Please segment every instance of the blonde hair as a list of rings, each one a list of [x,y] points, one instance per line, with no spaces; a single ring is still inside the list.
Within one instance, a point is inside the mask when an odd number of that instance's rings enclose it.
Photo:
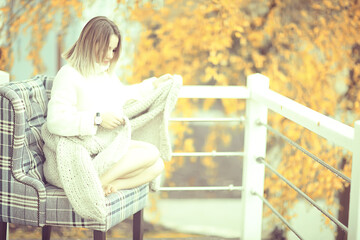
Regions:
[[[119,40],[109,67],[107,71],[111,73],[113,72],[120,55],[121,45],[121,35],[119,30],[115,23],[110,20],[106,17],[102,16],[98,16],[93,18],[86,24],[81,33],[78,39],[72,47],[68,50],[62,54],[63,58],[67,60],[69,64],[81,73],[85,77],[95,73],[95,66],[97,62],[101,62],[105,57],[108,50],[111,35],[115,34]]]

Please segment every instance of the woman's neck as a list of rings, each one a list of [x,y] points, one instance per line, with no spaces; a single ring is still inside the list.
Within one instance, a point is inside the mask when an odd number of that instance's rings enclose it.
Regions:
[[[98,74],[105,72],[109,69],[110,64],[105,65],[101,65],[97,63],[95,63],[95,73]]]

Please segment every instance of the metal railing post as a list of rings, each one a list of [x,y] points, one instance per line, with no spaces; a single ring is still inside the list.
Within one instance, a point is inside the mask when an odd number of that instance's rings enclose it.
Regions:
[[[258,93],[269,88],[269,80],[266,76],[259,74],[254,74],[247,77],[247,86],[250,92],[250,96],[247,100],[246,105],[245,135],[244,142],[244,157],[242,183],[244,189],[241,200],[242,204],[241,229],[241,239],[261,240],[262,222],[262,215],[263,203],[261,199],[253,193],[263,196],[264,182],[264,165],[257,162],[255,158],[260,157],[265,158],[267,137],[267,130],[257,122],[267,123],[267,113],[268,111],[266,106],[257,102],[256,100],[252,98],[252,94],[255,90]]]
[[[352,240],[360,240],[360,121],[355,121],[354,132],[353,152],[352,165],[351,176],[350,197],[349,216],[348,235],[347,239]]]

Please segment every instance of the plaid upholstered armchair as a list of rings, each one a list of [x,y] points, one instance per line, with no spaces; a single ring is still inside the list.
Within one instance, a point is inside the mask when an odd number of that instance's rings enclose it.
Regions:
[[[106,231],[123,220],[133,215],[133,239],[142,239],[143,232],[142,227],[142,210],[145,205],[148,192],[148,186],[144,185],[137,188],[121,191],[110,195],[106,197],[107,216],[104,224],[80,217],[72,208],[63,190],[46,183],[43,172],[44,155],[42,151],[43,144],[40,133],[40,129],[46,118],[47,106],[53,79],[45,76],[37,76],[32,79],[22,81],[12,82],[0,88],[0,192],[0,240],[5,240],[7,232],[7,223],[36,226],[42,227],[43,239],[50,239],[51,226],[80,227],[94,230],[94,239],[106,239]]]

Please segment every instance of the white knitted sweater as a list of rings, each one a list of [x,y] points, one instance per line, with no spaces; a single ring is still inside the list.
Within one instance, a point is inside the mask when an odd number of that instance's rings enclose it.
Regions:
[[[49,132],[46,123],[42,126],[42,136],[45,143],[43,147],[46,159],[44,166],[44,172],[46,180],[50,183],[58,187],[63,188],[67,196],[75,211],[81,216],[85,218],[93,219],[99,222],[104,222],[108,213],[106,212],[105,199],[99,177],[103,173],[113,164],[122,158],[128,147],[130,139],[145,141],[153,144],[159,148],[162,159],[167,160],[171,160],[171,145],[168,132],[168,119],[174,107],[177,100],[178,93],[182,85],[182,80],[180,76],[175,76],[173,79],[161,84],[157,89],[147,96],[140,100],[125,104],[124,108],[125,118],[125,126],[113,130],[109,130],[99,127],[95,135],[68,137],[56,135]]]

